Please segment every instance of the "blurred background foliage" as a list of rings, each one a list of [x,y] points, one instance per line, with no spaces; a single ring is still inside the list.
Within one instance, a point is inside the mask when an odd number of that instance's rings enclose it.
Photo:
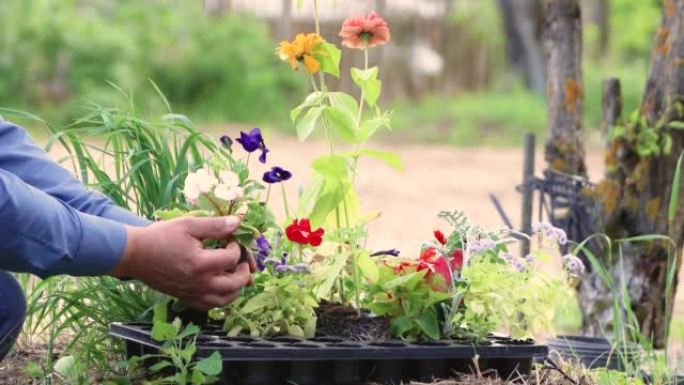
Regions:
[[[2,0],[0,7],[0,105],[26,109],[41,114],[53,121],[63,121],[83,113],[79,106],[92,100],[107,105],[122,98],[107,82],[135,91],[137,103],[160,100],[146,84],[148,79],[154,80],[178,110],[188,112],[207,120],[249,121],[260,120],[274,121],[285,116],[282,112],[289,106],[289,96],[302,89],[294,74],[283,70],[274,54],[274,44],[264,23],[243,15],[226,14],[219,18],[206,15],[200,2],[193,1],[157,0],[141,2],[137,0],[88,0]]]
[[[287,111],[306,91],[306,82],[274,56],[279,22],[249,11],[209,12],[206,1],[172,0],[117,0],[2,0],[0,4],[0,106],[23,109],[42,116],[55,124],[61,124],[82,114],[82,106],[90,101],[108,105],[122,99],[107,81],[133,91],[138,105],[159,103],[147,81],[152,78],[177,110],[202,123],[235,122],[290,130]],[[381,2],[397,40],[382,53],[382,64],[398,74],[396,78],[385,79],[390,103],[395,111],[394,126],[402,138],[427,141],[447,139],[456,144],[466,145],[516,143],[523,131],[544,132],[546,114],[544,96],[529,89],[506,58],[507,37],[502,23],[502,0],[447,0],[449,12],[439,16],[444,25],[442,30],[426,29],[407,16],[393,13],[395,0]],[[636,108],[643,90],[653,36],[660,20],[660,0],[604,0],[609,8],[607,23],[599,24],[585,16],[585,114],[587,126],[592,129],[600,125],[601,80],[608,75],[621,77],[626,112]],[[412,67],[403,72],[400,63],[410,61],[413,54],[424,58],[425,39],[444,63],[444,76],[457,81],[449,82],[413,76]],[[337,43],[336,29],[341,19],[323,25],[325,37]],[[311,26],[294,22],[289,36]],[[377,1],[353,0],[371,10]],[[396,85],[402,79],[409,79],[407,85]],[[602,28],[609,31],[605,42]]]

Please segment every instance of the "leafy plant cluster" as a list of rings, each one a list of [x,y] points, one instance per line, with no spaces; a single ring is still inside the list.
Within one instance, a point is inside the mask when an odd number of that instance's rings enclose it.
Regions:
[[[255,281],[254,287],[246,289],[240,298],[224,309],[213,310],[212,318],[224,320],[224,328],[229,336],[236,336],[240,334],[248,334],[255,336],[271,337],[284,334],[301,337],[314,337],[316,329],[316,323],[315,308],[318,307],[318,302],[312,292],[313,283],[310,276],[287,275],[276,278],[267,273],[258,275]]]
[[[200,330],[198,326],[191,324],[183,326],[179,318],[171,322],[167,321],[168,317],[167,310],[168,301],[164,301],[155,305],[153,324],[151,335],[152,339],[161,343],[160,354],[150,354],[132,357],[128,362],[129,367],[134,368],[147,362],[157,361],[146,369],[153,378],[148,384],[153,385],[171,384],[184,385],[201,385],[214,383],[218,380],[217,376],[222,372],[222,361],[219,352],[214,352],[211,356],[197,360],[196,355],[197,351],[196,340]]]

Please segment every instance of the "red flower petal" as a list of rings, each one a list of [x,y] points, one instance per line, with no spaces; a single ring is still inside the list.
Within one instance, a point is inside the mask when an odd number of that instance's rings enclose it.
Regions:
[[[460,270],[463,266],[463,252],[461,249],[457,249],[452,253],[451,258],[451,264],[452,270]]]
[[[309,236],[309,231],[302,231],[301,226],[301,222],[305,220],[299,221],[296,219],[287,227],[285,231],[288,239],[293,242],[301,244],[307,244]],[[306,224],[308,224],[308,220],[306,220]]]
[[[308,241],[311,245],[315,247],[319,246],[322,242],[322,238],[324,234],[324,230],[321,228],[319,228],[313,232],[309,234]]]
[[[447,240],[443,233],[439,230],[435,230],[434,233],[434,235],[438,242],[443,245],[446,245],[447,241]]]
[[[420,260],[424,262],[432,262],[433,257],[436,255],[436,249],[433,247],[431,247],[426,249],[421,253]]]

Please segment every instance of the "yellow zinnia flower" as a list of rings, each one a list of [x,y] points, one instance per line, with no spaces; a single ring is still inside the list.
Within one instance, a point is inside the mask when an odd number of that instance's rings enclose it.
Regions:
[[[309,33],[307,34],[298,34],[292,42],[286,41],[282,41],[276,51],[281,60],[285,61],[289,61],[293,70],[297,70],[297,63],[302,62],[309,73],[314,74],[320,70],[320,63],[314,56],[326,53],[316,49],[318,45],[323,42],[323,38],[319,35],[315,33]]]

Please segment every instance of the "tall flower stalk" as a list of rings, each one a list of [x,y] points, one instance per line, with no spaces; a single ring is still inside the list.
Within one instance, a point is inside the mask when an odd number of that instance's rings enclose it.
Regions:
[[[343,23],[339,36],[343,39],[342,44],[350,48],[362,49],[364,53],[363,69],[351,68],[351,75],[360,90],[360,100],[346,93],[332,91],[327,88],[325,74],[338,77],[341,52],[335,45],[328,42],[320,35],[319,4],[317,0],[313,0],[315,33],[297,35],[296,40],[281,42],[277,50],[281,59],[288,61],[294,70],[304,70],[313,90],[301,105],[292,110],[291,115],[300,140],[305,140],[318,127],[324,132],[329,149],[329,154],[314,161],[313,167],[316,175],[308,201],[299,205],[308,211],[301,213],[317,224],[323,224],[329,217],[333,217],[340,239],[336,239],[338,256],[347,256],[351,271],[347,270],[338,277],[337,293],[342,302],[346,302],[344,275],[351,276],[355,292],[353,297],[357,309],[361,309],[360,291],[362,286],[358,257],[360,251],[358,239],[354,239],[354,229],[366,229],[366,224],[355,222],[350,199],[353,195],[359,160],[360,156],[372,156],[386,161],[396,167],[401,167],[397,155],[375,150],[365,149],[365,145],[378,129],[389,126],[389,114],[382,112],[376,105],[381,89],[381,82],[377,79],[378,67],[369,68],[369,48],[389,41],[389,27],[375,12],[350,18]],[[351,145],[351,153],[340,150],[341,145],[335,142],[334,137],[339,137]],[[364,111],[366,103],[376,111],[376,115],[365,119]]]

